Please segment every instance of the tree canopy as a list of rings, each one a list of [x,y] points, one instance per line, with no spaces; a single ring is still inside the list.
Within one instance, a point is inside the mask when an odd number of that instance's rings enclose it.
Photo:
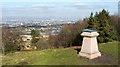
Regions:
[[[99,32],[100,36],[98,37],[98,41],[101,43],[105,42],[109,42],[116,39],[116,32],[113,26],[114,25],[112,25],[110,20],[111,20],[109,13],[109,12],[104,9],[102,11],[98,13],[96,11],[96,15],[95,13],[94,17],[92,12],[91,14],[88,21],[88,27],[86,28],[96,30]]]
[[[37,30],[33,30],[35,29],[31,30],[31,36],[34,37],[38,37],[39,35],[39,31]]]

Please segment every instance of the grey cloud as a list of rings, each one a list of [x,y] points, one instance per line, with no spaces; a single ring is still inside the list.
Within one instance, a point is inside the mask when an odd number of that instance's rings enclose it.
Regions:
[[[92,5],[94,4],[81,3],[82,4],[71,4],[67,6],[70,7],[71,7],[79,9],[85,9],[83,10],[88,9],[96,9],[107,8],[111,6],[100,4],[96,4]]]
[[[55,7],[55,5],[51,4],[34,4],[29,7],[34,8],[39,8],[46,9],[50,9]]]

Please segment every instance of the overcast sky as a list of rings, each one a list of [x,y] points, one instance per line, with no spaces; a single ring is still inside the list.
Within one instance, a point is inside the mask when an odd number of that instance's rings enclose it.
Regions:
[[[43,18],[61,18],[74,19],[78,19],[82,18],[87,17],[89,16],[91,12],[102,11],[100,10],[105,9],[107,10],[112,14],[118,13],[118,0],[85,0],[87,1],[83,0],[19,0],[21,1],[15,0],[4,0],[2,3],[2,11],[3,17],[34,17],[38,18],[36,17]]]

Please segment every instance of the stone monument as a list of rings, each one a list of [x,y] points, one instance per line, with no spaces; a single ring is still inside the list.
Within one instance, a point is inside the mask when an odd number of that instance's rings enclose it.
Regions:
[[[98,49],[97,38],[96,37],[100,34],[96,32],[98,31],[87,29],[83,30],[83,33],[80,35],[84,37],[83,38],[81,50],[79,53],[79,55],[90,59],[93,59],[98,57],[102,55],[101,54]]]

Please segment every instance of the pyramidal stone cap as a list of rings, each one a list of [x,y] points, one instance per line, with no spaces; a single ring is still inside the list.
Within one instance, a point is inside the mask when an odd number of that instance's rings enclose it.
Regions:
[[[80,35],[82,36],[91,37],[95,37],[99,35],[100,34],[96,32],[98,31],[88,29],[84,29],[82,34]]]

